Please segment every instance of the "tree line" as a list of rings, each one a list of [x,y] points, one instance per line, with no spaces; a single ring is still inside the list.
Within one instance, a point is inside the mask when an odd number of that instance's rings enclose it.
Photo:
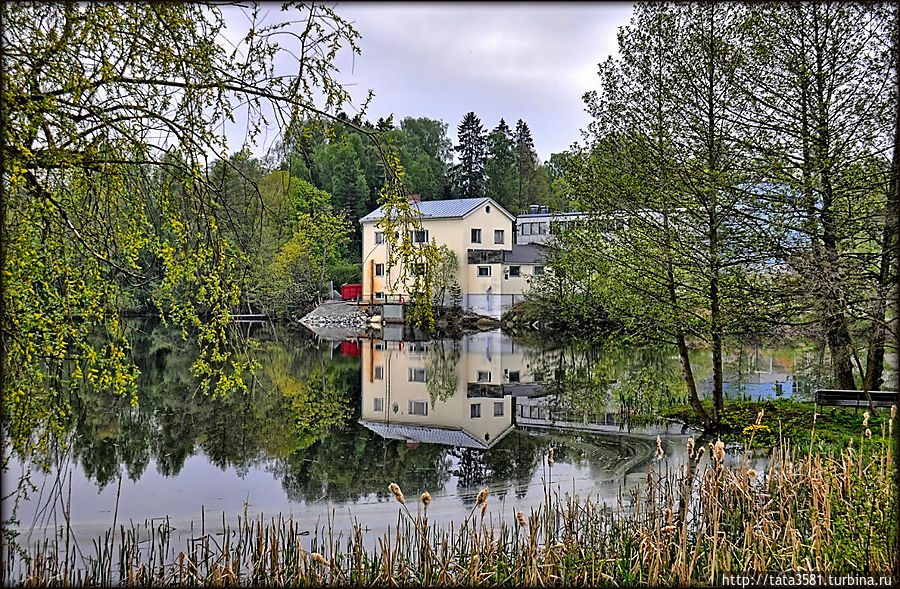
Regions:
[[[584,96],[591,119],[588,144],[569,155],[564,176],[578,208],[590,216],[584,223],[565,232],[549,256],[553,270],[534,297],[575,325],[586,315],[595,322],[612,321],[630,336],[665,341],[677,346],[692,406],[707,428],[717,425],[724,409],[722,355],[724,338],[760,333],[814,335],[827,342],[836,388],[875,390],[883,384],[885,352],[896,330],[898,150],[898,10],[890,3],[649,3],[637,5],[631,24],[619,30],[619,56],[598,65],[601,90]],[[702,407],[688,349],[698,340],[712,349],[712,412]]]

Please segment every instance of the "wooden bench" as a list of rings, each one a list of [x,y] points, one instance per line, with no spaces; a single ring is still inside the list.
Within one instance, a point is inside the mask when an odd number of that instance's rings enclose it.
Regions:
[[[820,389],[815,392],[815,402],[816,406],[834,406],[865,407],[869,406],[865,392],[861,390],[844,390]],[[869,394],[875,407],[889,407],[898,403],[898,391],[870,391]]]

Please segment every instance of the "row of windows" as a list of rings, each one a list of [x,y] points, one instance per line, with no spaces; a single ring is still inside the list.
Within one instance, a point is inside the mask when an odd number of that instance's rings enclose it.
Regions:
[[[427,401],[414,401],[410,400],[408,404],[408,413],[412,415],[417,415],[428,416],[428,405]],[[373,398],[373,410],[376,412],[380,412],[384,411],[384,397]],[[399,407],[395,402],[392,408],[395,414],[399,411]]]
[[[470,405],[470,418],[481,418],[481,403],[474,403]],[[504,414],[504,402],[493,402],[493,413],[494,417],[502,417]]]
[[[547,222],[533,222],[531,223],[521,223],[518,225],[519,235],[543,235],[547,234]]]
[[[482,243],[482,229],[478,228],[472,228],[470,237],[472,243]],[[494,244],[501,244],[505,243],[505,231],[501,229],[496,229],[498,230],[494,230]]]
[[[512,277],[521,277],[521,266],[509,266],[508,271],[507,278]],[[491,266],[478,266],[478,277],[491,277]],[[532,275],[539,276],[544,274],[544,266],[534,266]]]
[[[409,232],[411,241],[414,243],[427,243],[429,240],[429,230],[416,230]],[[384,244],[384,232],[375,232],[375,244]],[[399,233],[394,231],[395,238],[399,238]]]
[[[427,374],[424,368],[408,368],[408,382],[427,382]],[[477,371],[476,381],[480,383],[491,382],[492,375],[490,371]],[[511,383],[515,383],[520,382],[520,371],[505,371],[505,380]],[[373,380],[383,380],[383,365],[374,366],[373,375]],[[540,382],[544,380],[542,374],[535,372],[533,377],[534,382]]]
[[[425,271],[425,264],[411,264],[409,274],[411,276],[424,275]],[[386,268],[384,263],[376,263],[374,266],[374,275],[377,277],[381,277],[385,276],[385,272]]]
[[[415,264],[411,266],[410,272],[410,276],[423,275],[425,271],[425,264]],[[478,266],[478,277],[491,277],[491,266]],[[521,266],[509,266],[508,271],[508,277],[521,277]],[[376,278],[385,276],[385,263],[375,264],[374,270]],[[534,266],[533,275],[539,276],[544,274],[544,266]],[[382,298],[380,295],[376,298]]]
[[[429,240],[429,230],[418,230],[416,231],[410,231],[410,238],[413,243],[427,243]],[[482,229],[478,228],[472,228],[470,238],[472,243],[482,243]],[[497,229],[494,232],[494,244],[505,244],[505,230]],[[375,232],[375,244],[384,244],[384,232]],[[399,233],[395,232],[395,237],[399,237]]]
[[[428,401],[418,401],[410,400],[408,403],[408,413],[412,415],[428,416]],[[481,418],[481,403],[474,403],[470,405],[470,418]],[[505,411],[503,402],[493,402],[493,413],[494,417],[502,417]],[[384,397],[373,398],[373,410],[376,412],[384,412]],[[395,402],[393,409],[395,413],[400,409]]]

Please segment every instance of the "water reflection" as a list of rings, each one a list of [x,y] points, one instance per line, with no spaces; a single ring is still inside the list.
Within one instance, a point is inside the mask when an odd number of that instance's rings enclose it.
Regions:
[[[479,490],[487,485],[503,510],[509,501],[521,509],[541,502],[544,483],[550,476],[543,458],[551,445],[557,454],[552,481],[578,491],[613,499],[624,485],[637,484],[655,459],[656,435],[662,435],[668,465],[680,464],[688,431],[656,417],[662,407],[686,401],[678,358],[670,349],[626,347],[615,342],[593,347],[560,347],[511,338],[496,331],[470,335],[457,340],[417,341],[401,330],[369,339],[330,341],[285,328],[257,328],[253,335],[260,344],[251,352],[259,367],[247,393],[211,398],[199,393],[190,368],[196,353],[177,333],[153,322],[134,326],[133,350],[141,371],[138,406],[96,390],[72,391],[72,424],[46,473],[22,463],[39,490],[23,498],[17,515],[23,529],[42,528],[58,517],[71,483],[71,519],[89,536],[110,523],[114,512],[121,521],[170,516],[187,529],[204,509],[234,514],[282,512],[313,523],[340,507],[351,507],[356,517],[379,521],[381,504],[392,500],[386,485],[395,480],[410,497],[427,489],[435,498],[434,513],[451,520],[463,512]],[[785,396],[810,388],[809,365],[817,366],[815,352],[742,349],[729,355],[729,382],[741,395],[755,394],[749,385],[773,386],[777,378]],[[697,352],[695,370],[699,378],[709,375],[708,354]],[[4,472],[4,488],[15,488],[19,473]],[[15,497],[3,501],[4,518],[9,517]]]

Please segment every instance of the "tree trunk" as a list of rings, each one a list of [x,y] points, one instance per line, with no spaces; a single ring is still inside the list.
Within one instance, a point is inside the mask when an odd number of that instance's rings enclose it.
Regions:
[[[885,215],[883,227],[877,293],[876,307],[873,316],[873,331],[867,352],[864,386],[866,390],[879,390],[883,382],[883,373],[887,327],[886,311],[888,297],[895,294],[897,271],[896,265],[898,221],[897,199],[900,194],[900,109],[895,109],[893,151],[892,156],[890,181],[887,192]],[[896,81],[900,79],[900,12],[896,12],[893,58]]]
[[[688,390],[689,402],[695,413],[703,424],[704,430],[708,430],[712,429],[713,425],[718,425],[718,420],[714,424],[703,407],[699,398],[686,344],[684,335],[679,328],[676,335],[677,345],[681,362],[683,374]]]

